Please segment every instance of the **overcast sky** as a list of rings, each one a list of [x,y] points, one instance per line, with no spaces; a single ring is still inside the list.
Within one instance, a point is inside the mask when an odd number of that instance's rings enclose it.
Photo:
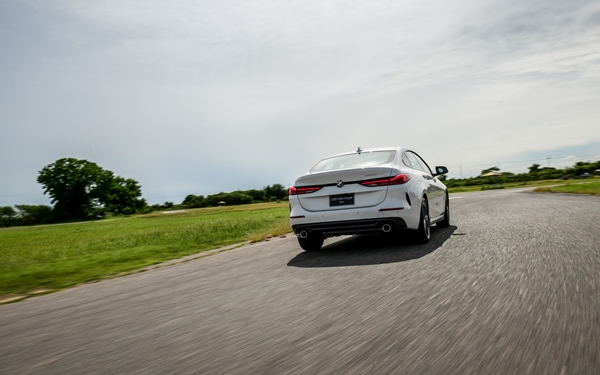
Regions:
[[[469,177],[499,163],[502,171],[522,172],[536,160],[545,167],[571,165],[578,160],[600,160],[600,2],[594,1],[453,0],[449,1],[342,1],[310,0],[284,1],[22,0],[0,1],[0,205],[50,204],[36,180],[39,170],[62,157],[87,159],[124,177],[137,179],[149,203],[181,202],[187,194],[213,194],[222,191],[258,188],[277,183],[288,186],[322,157],[362,147],[405,146],[416,150],[431,165],[446,165],[450,170],[449,177]]]

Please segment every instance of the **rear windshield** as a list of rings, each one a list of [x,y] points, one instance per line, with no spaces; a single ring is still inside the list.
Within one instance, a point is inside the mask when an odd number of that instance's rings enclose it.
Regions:
[[[361,168],[390,163],[394,158],[397,152],[392,150],[390,151],[380,151],[366,152],[337,156],[325,159],[322,160],[313,167],[309,172],[317,172],[334,170],[352,168]]]

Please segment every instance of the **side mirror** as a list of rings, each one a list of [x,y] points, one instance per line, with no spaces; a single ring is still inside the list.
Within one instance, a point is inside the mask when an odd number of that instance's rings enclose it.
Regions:
[[[435,175],[443,175],[448,173],[448,169],[444,166],[436,166],[435,168],[436,172]]]

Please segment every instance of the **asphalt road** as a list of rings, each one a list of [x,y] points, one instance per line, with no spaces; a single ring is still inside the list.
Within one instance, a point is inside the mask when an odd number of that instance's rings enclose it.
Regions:
[[[331,241],[318,253],[304,253],[290,236],[175,265],[0,306],[0,374],[446,374],[599,374],[600,366],[600,197],[535,194],[512,190],[451,195],[452,227],[433,230],[431,243],[418,246],[401,237],[357,236]]]

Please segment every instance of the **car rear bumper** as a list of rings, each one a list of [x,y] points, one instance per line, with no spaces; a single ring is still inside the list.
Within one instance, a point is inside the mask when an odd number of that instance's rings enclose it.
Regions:
[[[395,232],[408,227],[406,223],[402,218],[394,217],[392,218],[383,218],[355,220],[300,224],[292,225],[292,229],[297,236],[310,235],[314,235],[326,237],[366,233],[389,232]]]

